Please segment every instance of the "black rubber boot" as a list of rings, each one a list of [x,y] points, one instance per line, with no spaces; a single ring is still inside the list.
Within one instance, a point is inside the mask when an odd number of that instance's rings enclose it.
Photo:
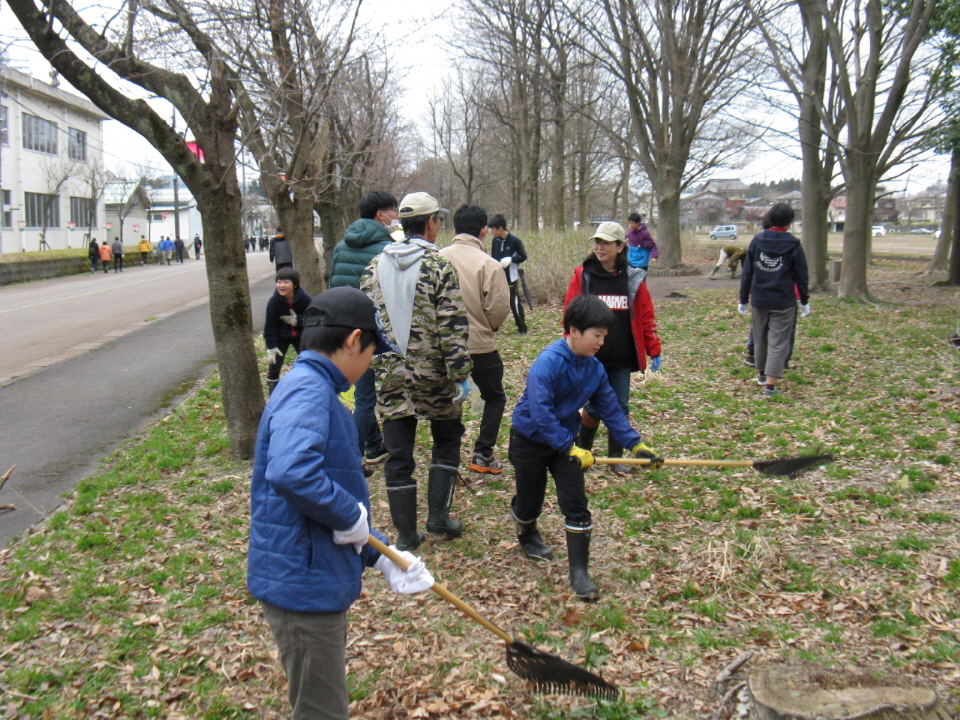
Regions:
[[[590,579],[588,572],[591,531],[575,532],[567,530],[566,537],[571,586],[579,600],[594,601],[599,598],[599,589]]]
[[[581,412],[581,425],[576,444],[583,449],[592,452],[594,442],[599,427],[600,421],[591,417],[584,412]]]
[[[449,518],[449,514],[452,504],[456,482],[459,475],[457,467],[435,464],[430,467],[428,479],[428,515],[426,527],[428,533],[446,535],[450,537],[460,537],[463,532],[463,522]]]
[[[395,490],[388,488],[387,495],[392,521],[397,531],[396,549],[410,551],[415,549],[424,541],[425,536],[417,531],[417,491],[416,487]]]
[[[528,558],[535,561],[552,560],[554,556],[552,549],[543,542],[542,537],[537,527],[537,521],[521,522],[514,517],[517,529],[517,536],[520,547]]]
[[[277,385],[280,379],[273,380],[275,379],[267,379],[268,398],[271,396]]]
[[[608,438],[608,457],[613,458],[623,458],[623,449],[621,445],[612,438]],[[614,474],[625,476],[631,474],[631,466],[624,464],[613,464],[609,466]]]

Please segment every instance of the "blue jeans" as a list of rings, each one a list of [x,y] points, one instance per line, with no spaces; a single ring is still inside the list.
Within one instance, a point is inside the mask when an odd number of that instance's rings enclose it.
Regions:
[[[629,367],[617,368],[613,368],[605,367],[607,374],[608,381],[617,397],[621,409],[625,415],[629,417],[629,412],[628,405],[630,386],[630,378],[631,372]],[[585,408],[588,415],[595,419],[599,419],[599,414],[594,408],[592,404],[588,403]]]
[[[379,449],[383,444],[383,438],[378,425],[375,414],[376,400],[376,392],[375,375],[372,368],[366,371],[356,382],[354,392],[355,405],[353,417],[358,433],[361,454]]]

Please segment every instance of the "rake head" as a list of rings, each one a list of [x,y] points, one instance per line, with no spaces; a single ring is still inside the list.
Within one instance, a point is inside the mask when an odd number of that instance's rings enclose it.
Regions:
[[[519,641],[515,640],[507,645],[507,664],[511,671],[521,678],[532,683],[537,692],[578,695],[616,701],[620,696],[620,690],[614,685],[578,666]]]
[[[796,476],[807,470],[832,462],[833,458],[831,454],[814,455],[754,461],[753,466],[755,470],[769,476]]]

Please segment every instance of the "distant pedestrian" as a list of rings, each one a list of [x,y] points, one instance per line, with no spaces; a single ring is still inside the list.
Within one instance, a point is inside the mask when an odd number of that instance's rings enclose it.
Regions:
[[[151,246],[149,241],[144,237],[146,236],[142,236],[138,244],[138,250],[141,256],[141,265],[146,265],[148,257],[151,251]]]
[[[113,259],[114,272],[123,272],[123,245],[119,238],[115,236],[115,239],[111,246]]]
[[[753,238],[747,250],[741,280],[738,311],[744,315],[752,305],[752,320],[755,345],[755,366],[758,372],[758,382],[764,379],[764,397],[770,397],[781,394],[775,383],[783,376],[786,361],[790,351],[790,339],[797,310],[797,292],[803,310],[802,317],[809,315],[808,271],[804,252],[799,240],[787,231],[793,222],[795,211],[789,204],[777,203],[770,209],[765,219],[765,229]]]
[[[193,245],[195,253],[195,259],[199,260],[201,254],[202,242],[200,237],[198,233],[193,240]]]
[[[182,264],[184,260],[184,255],[185,245],[183,240],[178,236],[174,243],[174,249],[176,253],[176,258],[178,263]]]
[[[259,241],[259,249],[261,253],[267,250],[269,239],[265,236],[260,236]]]
[[[276,234],[270,241],[269,254],[270,261],[275,263],[276,270],[293,266],[293,257],[291,249],[282,229],[278,227]]]
[[[162,265],[165,262],[168,266],[171,264],[171,257],[174,247],[172,242],[169,237],[165,237],[161,236],[161,240],[158,244],[158,250],[160,254],[160,261]]]
[[[99,260],[100,255],[99,248],[100,247],[96,239],[92,238],[89,245],[88,251],[88,255],[90,263],[90,268],[91,272],[97,272]]]
[[[100,262],[105,274],[109,272],[112,256],[111,246],[106,241],[100,246],[99,251]]]
[[[489,219],[489,227],[493,237],[490,255],[496,260],[500,261],[506,274],[510,293],[510,306],[519,335],[525,335],[527,331],[521,290],[523,271],[519,265],[528,259],[521,240],[508,231],[506,221],[503,215],[498,214]]]
[[[303,314],[311,302],[311,298],[300,286],[300,274],[292,268],[282,268],[277,272],[275,292],[267,304],[263,335],[267,351],[269,364],[267,378],[268,394],[272,394],[278,382],[287,350],[292,346],[298,355],[300,351],[300,338],[303,327]]]
[[[626,234],[627,248],[627,259],[629,267],[637,267],[647,270],[651,263],[656,264],[659,255],[657,245],[647,227],[643,222],[643,217],[638,213],[630,213],[628,220],[628,230]]]

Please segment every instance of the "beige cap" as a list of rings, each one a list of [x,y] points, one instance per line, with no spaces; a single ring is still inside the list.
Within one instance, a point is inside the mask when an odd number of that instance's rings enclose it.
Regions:
[[[594,234],[592,235],[591,240],[598,238],[608,242],[619,242],[621,243],[625,241],[625,232],[623,227],[619,223],[607,221],[600,224]]]
[[[405,195],[399,206],[399,217],[405,218],[431,215],[438,212],[448,213],[448,210],[440,207],[438,201],[426,192],[417,192]]]

